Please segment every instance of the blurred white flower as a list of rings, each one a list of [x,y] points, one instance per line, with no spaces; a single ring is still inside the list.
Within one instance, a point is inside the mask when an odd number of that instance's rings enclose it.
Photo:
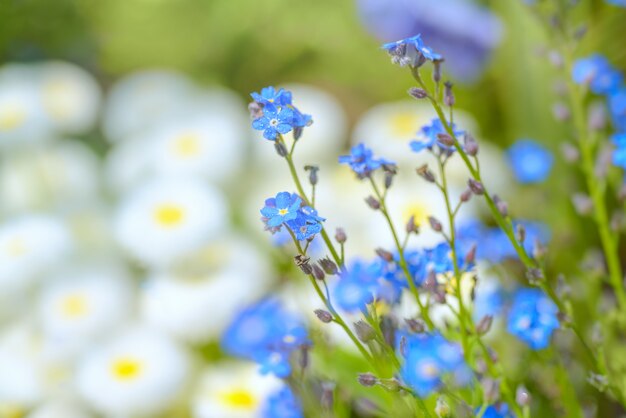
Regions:
[[[46,402],[33,410],[25,417],[28,418],[92,418],[94,415],[87,411],[85,407],[79,404],[79,402],[54,399]]]
[[[45,114],[38,89],[37,75],[32,66],[20,64],[10,64],[0,69],[0,149],[36,143],[49,138],[50,127]]]
[[[91,406],[102,414],[109,416],[142,416],[151,417],[166,410],[176,399],[184,388],[189,372],[189,361],[185,352],[175,343],[159,333],[142,327],[128,330],[108,343],[89,353],[78,369],[77,378],[78,391]]]
[[[54,143],[21,152],[14,152],[0,167],[0,193],[6,212],[53,208],[66,208],[72,206],[80,205],[93,200],[98,196],[99,186],[99,162],[95,153],[79,141],[67,141]]]
[[[78,354],[95,343],[102,337],[110,333],[129,316],[132,306],[132,290],[128,278],[123,270],[110,267],[95,266],[90,268],[74,268],[50,278],[40,297],[39,318],[45,336],[54,344],[69,355]]]
[[[8,289],[22,288],[39,274],[48,271],[54,266],[62,262],[71,249],[72,239],[64,223],[57,219],[47,215],[27,214],[17,218],[11,219],[0,226],[0,285],[4,290]]]
[[[151,266],[167,266],[185,254],[198,249],[218,236],[229,223],[228,215],[224,198],[218,190],[194,178],[176,178],[174,179],[155,179],[129,194],[123,201],[118,209],[115,221],[115,233],[120,244],[139,260]]]
[[[103,123],[104,131],[110,141],[115,142],[137,134],[150,127],[156,122],[161,122],[165,119],[184,115],[186,108],[180,104],[187,102],[195,90],[195,86],[183,75],[178,73],[164,70],[147,70],[132,74],[117,82],[110,91],[105,107]]]
[[[204,371],[196,388],[192,402],[193,418],[260,418],[264,403],[268,396],[280,388],[283,384],[281,380],[271,375],[263,375],[259,374],[257,365],[247,363],[229,362],[224,362],[209,367]]]
[[[81,133],[87,131],[94,126],[99,110],[101,99],[101,93],[100,88],[93,76],[78,66],[69,63],[57,61],[45,62],[38,68],[39,73],[42,102],[50,123],[54,129],[64,133]]]

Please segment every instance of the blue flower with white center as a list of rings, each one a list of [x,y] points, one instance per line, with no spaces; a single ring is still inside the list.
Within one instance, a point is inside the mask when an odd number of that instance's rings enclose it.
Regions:
[[[482,416],[484,418],[514,418],[514,416],[511,412],[507,404],[500,403],[495,405],[491,405],[486,408]],[[477,415],[481,408],[480,407],[475,409],[475,412]]]
[[[523,341],[534,350],[538,350],[546,348],[550,343],[550,339],[553,333],[559,326],[559,321],[557,316],[558,308],[541,290],[532,288],[525,288],[520,290],[515,294],[513,304],[509,313],[507,327],[508,331]]]
[[[262,418],[305,418],[302,409],[302,405],[289,386],[285,386],[277,392],[269,396],[265,402],[262,414]]]
[[[293,231],[299,241],[303,241],[309,239],[322,230],[322,222],[326,220],[318,215],[316,210],[308,206],[302,206],[298,212],[296,218],[287,222],[287,226]]]
[[[418,66],[422,64],[424,60],[437,61],[443,60],[443,57],[424,44],[420,34],[393,42],[383,44],[382,48],[386,50],[392,57],[392,61],[396,64],[403,66],[409,65],[414,66]]]
[[[534,141],[526,139],[516,141],[507,152],[507,156],[512,168],[515,178],[521,183],[537,183],[546,179],[550,173],[553,163],[553,155],[546,149]]]
[[[263,131],[264,138],[271,140],[275,140],[278,134],[285,134],[291,131],[293,127],[294,111],[287,107],[278,107],[273,104],[266,104],[263,109],[263,116],[253,121],[251,126],[256,130]]]
[[[260,93],[255,92],[251,93],[252,98],[258,103],[266,105],[268,104],[283,105],[290,105],[292,101],[292,97],[291,92],[287,91],[283,89],[276,90],[276,88],[272,86],[269,86],[262,89]]]
[[[613,164],[619,167],[626,169],[626,132],[621,134],[616,134],[612,136],[611,141],[616,145],[616,149],[614,150],[612,158]]]
[[[376,286],[378,277],[375,270],[369,265],[361,261],[356,260],[351,265],[349,269],[341,274],[333,290],[333,300],[338,307],[348,312],[352,312],[364,309],[366,305],[373,302],[374,296],[372,291]]]
[[[469,370],[463,359],[463,353],[459,345],[448,341],[438,333],[426,334],[406,335],[405,359],[400,371],[402,381],[420,397],[426,397],[441,387],[445,376],[451,376],[455,379],[455,383],[462,385],[468,383]]]
[[[292,369],[289,360],[289,352],[287,351],[274,350],[265,352],[261,351],[256,353],[254,359],[260,366],[259,372],[262,374],[272,374],[281,378],[287,378],[291,373]]]
[[[619,131],[626,132],[626,87],[622,87],[614,91],[609,97],[609,108],[615,128]]]
[[[418,153],[426,149],[432,150],[436,144],[440,149],[453,151],[456,147],[452,146],[448,146],[439,142],[438,135],[447,133],[440,119],[433,119],[430,125],[427,125],[421,128],[420,135],[420,139],[417,139],[410,142],[410,147],[414,152]],[[452,127],[454,133],[457,139],[461,138],[464,134],[464,131],[458,129],[454,123]]]
[[[572,71],[573,80],[578,84],[588,84],[591,91],[597,94],[609,94],[620,86],[623,78],[620,72],[613,68],[605,57],[597,54],[594,54],[589,57],[577,60],[574,64]]]
[[[373,151],[360,142],[357,146],[352,147],[349,155],[339,156],[338,160],[340,164],[348,164],[358,178],[362,179],[367,177],[374,171],[380,168],[384,165],[395,165],[395,163],[384,159],[374,158]]]
[[[273,198],[267,199],[265,203],[265,207],[260,211],[267,226],[271,228],[278,227],[286,222],[294,220],[298,217],[298,211],[302,205],[302,200],[298,195],[287,192],[280,192]]]

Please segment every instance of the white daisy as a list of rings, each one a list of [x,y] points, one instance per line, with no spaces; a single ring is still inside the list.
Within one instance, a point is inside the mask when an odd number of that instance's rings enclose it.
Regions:
[[[157,332],[144,328],[135,328],[125,331],[122,335],[90,353],[79,366],[77,376],[78,391],[91,406],[103,415],[140,416],[154,416],[166,410],[176,399],[184,388],[189,372],[189,363],[186,353],[176,344]]]
[[[30,214],[9,220],[0,226],[0,286],[11,288],[22,288],[40,273],[47,271],[62,261],[69,252],[71,247],[71,237],[65,225],[60,221],[50,216]]]
[[[283,384],[281,380],[271,375],[264,376],[259,374],[257,365],[246,363],[226,362],[209,367],[204,371],[196,388],[192,402],[193,418],[256,418],[260,416],[266,398],[279,389]]]
[[[169,71],[161,70],[149,70],[132,74],[117,82],[112,89],[106,102],[103,124],[105,133],[110,141],[118,141],[137,134],[150,127],[156,122],[160,122],[167,118],[184,115],[186,109],[180,103],[186,103],[191,95],[195,93],[195,87],[184,75]]]
[[[25,418],[91,418],[95,416],[86,410],[87,409],[78,402],[71,400],[62,400],[54,399],[44,403],[33,410]]]
[[[42,64],[39,69],[41,99],[48,118],[51,124],[56,130],[66,133],[82,133],[93,127],[100,107],[101,93],[99,86],[91,74],[77,66],[66,62],[53,61]]]
[[[119,243],[140,261],[153,266],[166,266],[187,253],[198,249],[215,238],[228,223],[226,204],[220,192],[199,180],[190,178],[177,178],[175,179],[156,179],[138,189],[126,197],[118,209],[115,221],[115,233]]]
[[[90,269],[74,269],[51,278],[41,294],[39,306],[39,318],[44,333],[51,343],[57,345],[59,349],[65,351],[68,355],[77,354],[95,342],[101,337],[108,334],[129,316],[132,304],[132,292],[128,277],[123,271],[109,267],[101,268],[95,267]]]

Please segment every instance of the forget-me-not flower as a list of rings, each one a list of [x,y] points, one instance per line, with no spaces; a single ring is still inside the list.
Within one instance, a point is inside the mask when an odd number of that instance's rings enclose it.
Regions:
[[[507,152],[507,156],[516,179],[521,183],[537,183],[546,179],[551,170],[553,162],[553,155],[546,149],[536,142],[528,139],[519,140],[511,146]]]
[[[525,288],[517,291],[514,297],[513,304],[509,313],[507,327],[508,331],[523,341],[534,350],[538,350],[546,348],[550,343],[550,339],[553,333],[559,326],[559,321],[557,315],[558,309],[554,302],[547,297],[541,290],[533,288]]]

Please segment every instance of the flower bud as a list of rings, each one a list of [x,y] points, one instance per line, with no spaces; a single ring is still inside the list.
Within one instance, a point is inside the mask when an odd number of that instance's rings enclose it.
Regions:
[[[393,178],[395,174],[395,173],[388,171],[386,171],[384,177],[384,185],[385,189],[388,189],[392,186]]]
[[[465,202],[469,201],[472,195],[472,193],[471,189],[468,188],[461,194],[460,199],[461,202]]]
[[[522,385],[521,385],[517,387],[516,394],[516,403],[522,407],[529,406],[531,401],[531,396],[527,388]]]
[[[376,210],[380,209],[380,202],[372,196],[368,196],[365,200],[365,201],[370,208],[374,210]]]
[[[378,383],[378,378],[371,373],[367,372],[369,373],[362,373],[358,375],[358,382],[363,386],[367,387],[371,387]]]
[[[479,148],[478,142],[475,139],[471,134],[467,133],[465,133],[464,138],[464,148],[466,153],[471,156],[475,156],[478,154]]]
[[[418,334],[423,333],[426,331],[426,326],[424,321],[416,319],[410,318],[406,319],[405,318],[405,322],[409,328],[411,332]]]
[[[274,146],[277,153],[280,157],[285,157],[288,153],[287,149],[282,141],[274,141]]]
[[[405,230],[407,234],[415,233],[419,233],[419,227],[415,222],[415,216],[411,215],[408,220],[405,227]]]
[[[593,210],[593,202],[589,196],[583,193],[575,193],[572,197],[572,202],[577,213],[582,216],[586,216],[591,214]]]
[[[332,382],[322,382],[321,387],[321,393],[320,404],[323,409],[328,410],[332,410],[334,402],[334,393],[336,384]]]
[[[482,383],[482,387],[484,396],[484,401],[489,404],[492,404],[496,402],[500,399],[500,381],[489,378],[484,378],[481,383]]]
[[[484,194],[484,187],[481,182],[477,181],[473,179],[469,179],[468,181],[468,185],[471,191],[476,195],[480,195]]]
[[[377,248],[375,251],[378,256],[387,262],[391,262],[395,259],[394,258],[392,253],[381,248]]]
[[[248,108],[250,115],[251,119],[255,120],[264,116],[263,111],[263,105],[255,101],[252,102],[248,104]]]
[[[448,418],[452,417],[452,414],[451,409],[447,402],[441,397],[440,396],[437,400],[435,408],[435,412],[438,418]]]
[[[501,200],[499,196],[494,194],[492,198],[496,207],[501,215],[504,217],[508,217],[508,205],[505,201]]]
[[[436,274],[433,269],[429,270],[423,283],[423,287],[428,291],[433,292],[435,291],[437,286]]]
[[[588,118],[588,125],[590,130],[595,131],[601,131],[605,129],[607,121],[606,109],[604,104],[601,102],[595,102],[590,106]]]
[[[487,333],[491,328],[493,321],[493,316],[491,315],[486,315],[482,317],[482,318],[478,323],[476,327],[476,331],[479,335],[483,335]]]
[[[347,236],[344,229],[342,228],[337,228],[335,234],[335,240],[340,244],[344,244],[347,240]]]
[[[332,322],[333,318],[333,317],[328,311],[321,309],[316,309],[314,312],[317,317],[320,321],[324,323],[328,323]]]
[[[561,103],[555,103],[552,108],[553,114],[556,120],[559,121],[565,121],[569,119],[571,115],[569,109],[565,104]]]
[[[441,232],[443,229],[441,222],[434,217],[433,216],[429,216],[428,219],[430,225],[432,229],[436,232]]]
[[[437,141],[446,146],[453,146],[455,142],[454,138],[448,134],[446,133],[441,133],[437,134]]]
[[[516,229],[516,239],[522,244],[524,243],[526,236],[526,231],[524,226],[522,225],[524,224],[517,224]]]
[[[428,97],[428,93],[423,89],[421,88],[413,87],[408,90],[408,94],[414,98],[420,100],[425,98]]]
[[[444,83],[445,88],[444,91],[444,103],[445,105],[450,107],[454,106],[455,102],[455,98],[452,90],[453,84],[448,81]]]
[[[475,261],[477,248],[477,244],[473,244],[470,248],[465,255],[464,262],[465,260],[465,264],[473,264]]]
[[[366,343],[374,339],[375,335],[375,330],[367,323],[361,320],[354,323],[355,331],[359,340]]]
[[[316,264],[312,265],[313,275],[315,278],[316,279],[320,281],[323,281],[325,277],[324,271]]]
[[[305,165],[304,169],[309,172],[309,181],[311,185],[315,186],[318,182],[318,175],[319,167],[312,165]]]
[[[570,143],[566,142],[562,144],[561,148],[561,152],[562,154],[564,159],[569,163],[574,163],[578,161],[580,157],[580,153],[577,147]]]
[[[336,264],[331,260],[328,258],[324,258],[320,260],[319,259],[318,263],[322,268],[326,274],[330,275],[334,275],[338,274],[338,268]]]
[[[442,70],[441,72],[442,61],[440,60],[436,60],[434,61],[433,62],[433,74],[432,72],[433,81],[438,84],[441,80]]]
[[[425,164],[416,169],[417,174],[428,182],[433,183],[435,182],[435,177],[433,173],[429,170],[428,166]]]
[[[313,271],[311,265],[309,264],[310,258],[303,255],[298,255],[294,257],[295,264],[302,270],[304,274],[308,275],[313,273]]]
[[[527,279],[528,279],[530,284],[534,285],[538,285],[544,278],[543,272],[540,269],[536,268],[531,268],[527,270],[526,275]]]

